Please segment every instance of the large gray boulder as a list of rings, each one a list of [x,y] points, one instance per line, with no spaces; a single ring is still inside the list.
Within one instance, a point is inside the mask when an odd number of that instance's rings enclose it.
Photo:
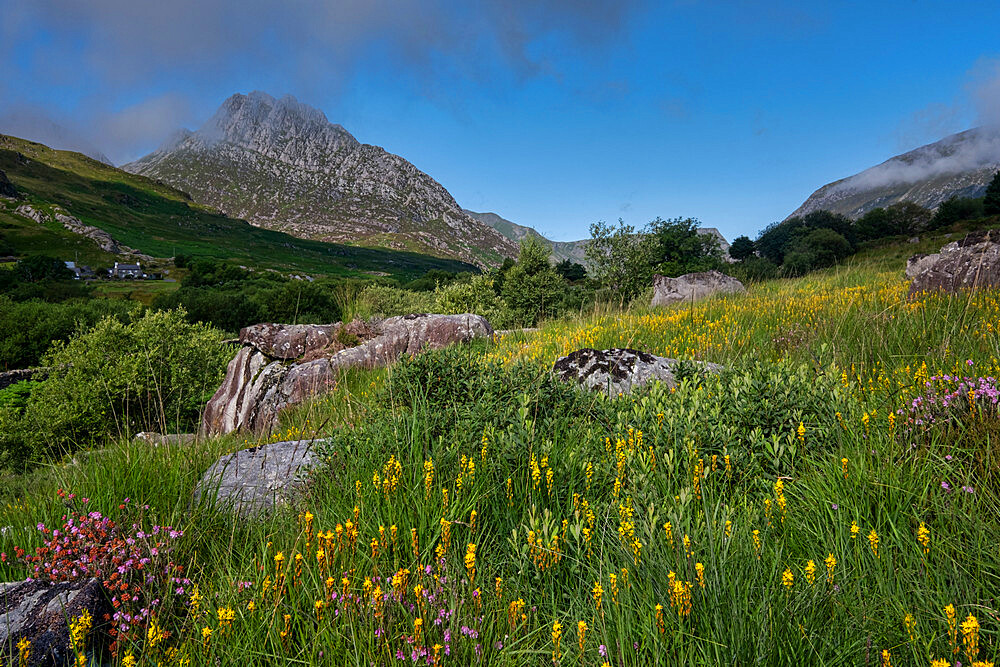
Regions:
[[[705,272],[685,274],[676,278],[672,278],[656,274],[653,278],[653,284],[654,292],[651,303],[653,307],[683,302],[689,302],[720,293],[741,293],[746,291],[744,286],[739,280],[715,270]]]
[[[599,390],[612,397],[625,394],[657,381],[672,387],[677,386],[677,368],[681,361],[669,358],[661,357],[637,350],[616,348],[605,350],[585,348],[558,359],[553,366],[553,374],[562,381],[577,383],[590,390]],[[707,362],[686,362],[695,364],[700,371],[716,373],[723,369],[720,365]]]
[[[87,638],[88,652],[100,652],[106,642],[104,615],[113,611],[103,586],[96,578],[82,581],[51,583],[35,580],[7,583],[0,583],[0,662],[11,665],[19,665],[18,644],[22,639],[30,642],[27,666],[59,666],[71,664],[73,656],[70,648],[68,623],[78,618],[86,611],[92,617],[92,628]]]
[[[224,382],[207,404],[203,416],[203,430],[210,435],[224,434],[241,429],[261,433],[271,432],[277,425],[280,412],[313,396],[331,390],[344,370],[354,367],[370,368],[388,365],[402,356],[493,335],[493,329],[485,318],[472,314],[453,315],[414,314],[377,321],[326,325],[296,325],[262,324],[244,328],[239,339],[243,346],[229,364]]]
[[[937,253],[929,255],[915,255],[907,261],[906,276],[912,280],[909,291],[910,296],[922,292],[939,292],[954,293],[963,289],[1000,288],[1000,229],[970,232],[961,240],[947,244]]]
[[[304,484],[306,474],[317,459],[312,450],[313,441],[299,440],[271,443],[235,452],[221,457],[205,472],[195,491],[195,503],[207,497],[214,499],[216,505],[246,516],[266,511],[287,500]]]

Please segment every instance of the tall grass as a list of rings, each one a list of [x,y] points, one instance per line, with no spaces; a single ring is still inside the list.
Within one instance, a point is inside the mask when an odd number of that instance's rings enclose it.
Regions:
[[[4,544],[37,545],[33,525],[59,519],[55,488],[72,488],[111,514],[124,496],[150,504],[156,516],[185,528],[174,559],[185,563],[202,596],[195,609],[187,589],[158,621],[173,634],[156,646],[143,634],[119,652],[144,664],[186,660],[193,664],[424,664],[701,665],[730,664],[929,665],[932,658],[965,665],[998,657],[1000,544],[996,409],[980,398],[958,405],[934,424],[908,424],[907,400],[949,383],[929,380],[938,370],[997,375],[996,293],[908,299],[897,274],[863,267],[752,287],[748,294],[673,309],[608,312],[547,324],[536,334],[511,337],[463,352],[438,353],[385,371],[349,373],[332,393],[286,415],[279,438],[321,438],[324,460],[298,502],[250,522],[190,500],[195,481],[220,452],[257,442],[233,437],[188,448],[144,449],[121,443],[73,465],[11,483],[0,512]],[[555,356],[582,347],[631,346],[662,354],[724,362],[731,371],[628,397],[606,399],[557,386],[545,372]],[[961,624],[973,615],[979,626],[977,653],[964,645]],[[25,572],[9,560],[0,566],[0,578],[19,579]],[[954,628],[944,610],[954,605]]]

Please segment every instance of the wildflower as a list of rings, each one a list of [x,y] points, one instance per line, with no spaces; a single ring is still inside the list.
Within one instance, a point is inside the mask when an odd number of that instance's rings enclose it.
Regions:
[[[318,621],[322,621],[322,611],[324,607],[324,602],[321,600],[316,600],[314,603],[314,608],[317,620]]]
[[[847,468],[848,464],[848,458],[841,458],[842,473],[845,480],[848,478],[848,472]]]
[[[852,521],[852,524],[850,528],[850,535],[851,539],[855,539],[859,533],[860,529],[856,521]]]
[[[150,620],[147,630],[147,644],[150,648],[154,648],[166,638],[166,634],[157,622],[155,618]]]
[[[915,632],[916,622],[912,614],[908,612],[904,617],[903,621],[909,637],[911,642],[916,642]]]
[[[601,611],[603,589],[599,581],[595,581],[592,591],[595,606],[598,611]]]
[[[673,542],[672,525],[670,521],[666,521],[663,526],[665,533],[667,542],[673,547]]]
[[[814,583],[815,579],[816,567],[814,560],[808,560],[805,569],[805,573],[807,580],[810,584]]]
[[[695,565],[696,581],[703,590],[705,587],[705,581],[704,576],[705,568],[703,563],[697,562]]]
[[[951,667],[950,662],[944,659],[932,659],[929,667]]]
[[[423,622],[422,618],[415,618],[413,622],[414,630],[414,640],[417,645],[422,645],[422,628]]]
[[[25,638],[21,638],[18,642],[17,645],[19,660],[19,667],[27,667],[30,655],[31,642]]]
[[[419,558],[418,539],[417,532],[416,528],[411,528],[411,544],[413,552],[414,558]]]
[[[467,546],[467,550],[465,556],[465,566],[467,570],[470,582],[474,581],[476,570],[476,545],[470,542]]]
[[[925,555],[929,553],[930,533],[924,522],[921,522],[917,531],[917,539],[923,549]]]
[[[837,560],[831,552],[824,561],[827,569],[827,579],[828,583],[833,583],[833,578],[834,570],[837,564]]]
[[[92,626],[92,617],[88,610],[84,610],[80,616],[70,622],[69,627],[70,647],[75,653],[77,658],[76,663],[79,667],[83,667],[87,664],[86,657],[86,638]]]
[[[787,567],[782,574],[782,584],[787,588],[785,589],[791,590],[794,584],[794,575],[792,571]]]
[[[210,627],[206,626],[201,629],[201,634],[204,646],[206,650],[208,649],[213,631]]]
[[[609,573],[610,588],[614,604],[617,604],[618,589],[617,578],[617,573]]]
[[[136,659],[132,653],[127,653],[124,657],[122,661],[122,667],[136,667],[137,663]]]
[[[691,583],[674,580],[673,589],[671,593],[671,601],[679,616],[686,616],[690,614],[691,610]]]
[[[578,644],[581,655],[584,651],[585,643],[585,636],[588,629],[588,626],[586,622],[581,620],[579,621],[577,626],[578,636]]]
[[[891,653],[887,650],[882,650],[882,658],[881,667],[892,667],[890,659],[891,659]]]
[[[728,519],[725,523],[724,533],[727,538],[731,536],[732,528],[732,521]]]
[[[472,510],[470,514],[469,524],[471,532],[475,532],[476,528],[477,513],[476,510]]]
[[[879,542],[879,538],[875,530],[873,528],[868,536],[869,544],[870,542],[871,549],[876,558],[879,558],[878,550]]]
[[[761,545],[761,541],[759,536],[760,532],[759,529],[754,529],[752,532],[752,538],[754,545],[756,556],[758,560],[760,559]]]
[[[342,577],[341,582],[342,590],[342,594],[345,598],[347,596],[349,591],[350,581],[347,577]]]
[[[682,543],[684,547],[687,556],[691,557],[693,554],[691,547],[691,540],[689,536],[685,534],[682,539]]]
[[[195,616],[197,616],[202,598],[199,591],[197,584],[192,585],[192,592],[190,593],[189,600],[191,609],[191,613]]]
[[[957,622],[956,611],[953,605],[949,603],[943,610],[946,616],[949,633],[949,637],[953,652],[957,654],[959,650],[957,643]]]
[[[287,642],[290,635],[291,627],[291,615],[287,613],[283,615],[284,623],[284,628],[279,634],[283,644],[287,647]],[[209,630],[209,637],[211,633]]]
[[[665,624],[663,614],[663,606],[660,604],[655,605],[656,620],[656,624],[658,629],[661,634],[665,632]]]
[[[975,660],[978,655],[979,648],[978,645],[978,639],[980,626],[975,616],[969,614],[966,619],[961,625],[961,629],[966,656],[971,661]]]
[[[800,421],[797,430],[797,436],[800,443],[804,443],[805,429],[803,422]]]
[[[551,635],[554,647],[553,652],[553,660],[556,661],[560,658],[560,643],[562,632],[562,626],[557,619],[555,620],[552,627]]]

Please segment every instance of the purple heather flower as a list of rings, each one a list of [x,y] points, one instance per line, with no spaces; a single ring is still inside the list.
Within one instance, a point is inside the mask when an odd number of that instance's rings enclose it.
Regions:
[[[942,481],[941,484],[941,488],[947,492],[951,492],[951,488],[950,486],[946,481]]]
[[[970,494],[974,493],[974,489],[970,486],[964,485],[962,488],[963,491]]]
[[[607,649],[606,645],[602,644],[600,645],[599,646],[599,654],[603,657],[607,658]]]
[[[833,510],[838,510],[839,508],[838,504],[834,503],[831,504]]]

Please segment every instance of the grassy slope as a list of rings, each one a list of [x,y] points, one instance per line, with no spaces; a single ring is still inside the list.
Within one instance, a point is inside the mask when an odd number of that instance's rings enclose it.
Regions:
[[[670,396],[619,399],[610,422],[575,413],[552,433],[535,436],[529,417],[488,432],[438,431],[441,421],[427,410],[396,407],[397,420],[380,422],[338,454],[330,473],[319,479],[303,505],[249,524],[203,509],[187,514],[193,483],[218,452],[254,443],[228,438],[192,448],[149,449],[120,443],[84,462],[11,482],[0,520],[22,544],[32,540],[37,521],[53,523],[65,509],[53,496],[58,486],[92,497],[92,508],[113,512],[124,495],[153,506],[156,520],[186,526],[184,553],[202,586],[205,610],[197,622],[184,615],[163,619],[180,633],[178,644],[196,663],[297,660],[305,664],[389,664],[397,646],[409,657],[414,618],[422,612],[387,602],[389,630],[377,639],[373,607],[332,602],[319,622],[313,601],[323,598],[327,572],[361,596],[363,578],[407,567],[411,586],[437,587],[439,580],[418,573],[441,538],[440,518],[452,520],[443,599],[480,637],[463,636],[455,623],[446,664],[471,664],[480,643],[490,664],[543,664],[552,660],[554,620],[562,622],[561,665],[729,664],[878,665],[885,649],[894,665],[927,665],[931,656],[969,665],[959,629],[955,654],[944,606],[955,604],[957,623],[974,614],[980,623],[979,658],[998,660],[1000,543],[997,417],[964,412],[959,426],[907,437],[886,416],[919,391],[929,374],[962,370],[970,358],[974,375],[1000,375],[999,296],[993,292],[905,301],[899,261],[870,261],[797,279],[752,286],[747,295],[711,300],[693,307],[603,314],[545,325],[538,334],[505,339],[481,353],[497,359],[526,358],[545,367],[568,347],[631,344],[656,352],[725,362],[738,368],[756,361],[830,371],[843,393],[835,400],[843,421],[820,450],[809,418],[794,471],[784,483],[785,511],[779,511],[773,478],[751,468],[742,432],[730,440],[736,483],[708,464],[698,499],[690,473],[699,455],[691,446],[710,447],[720,427],[679,409]],[[350,374],[332,395],[288,416],[281,438],[311,436],[317,424],[363,424],[370,415],[384,415],[383,372]],[[315,532],[360,518],[356,550],[341,550],[329,572],[318,569],[298,511],[315,513]],[[533,564],[525,542],[528,527],[550,536],[566,518],[560,564],[542,570]],[[303,582],[281,595],[263,589],[279,549],[290,580],[294,552],[306,554]],[[632,528],[644,545],[639,559],[619,538],[626,497],[635,506]],[[666,572],[691,585],[691,614],[677,615]],[[577,492],[597,511],[591,556],[577,530],[585,523]],[[372,475],[384,476],[390,455],[403,463],[398,490],[387,493]],[[467,543],[477,543],[476,584],[461,583]],[[531,459],[546,456],[555,484],[532,483]],[[627,439],[629,426],[644,430],[659,465]],[[736,397],[686,395],[706,412]],[[459,487],[460,456],[476,461],[476,476]],[[624,467],[605,449],[604,438],[623,439]],[[427,644],[446,641],[425,610]],[[231,630],[214,619],[217,608],[237,610]],[[418,529],[422,558],[410,556],[409,528]],[[929,551],[925,555],[916,535],[922,522],[929,528]],[[509,604],[521,598],[525,616],[511,623]],[[17,567],[0,565],[0,579],[24,576]],[[601,582],[604,600],[598,612],[591,591]],[[425,492],[427,459],[435,462],[435,476]],[[382,539],[377,567],[368,543]],[[624,470],[624,489],[616,495],[612,482]],[[705,588],[700,587],[695,563],[705,564]],[[580,651],[577,623],[589,626]],[[379,534],[395,524],[399,541]],[[880,538],[877,557],[869,540],[870,530]],[[468,521],[472,508],[480,514],[475,532]],[[198,629],[216,629],[207,646]],[[249,591],[236,591],[235,581],[252,581]],[[451,503],[444,511],[441,488],[449,489]],[[594,462],[593,485],[587,480],[586,463]],[[785,569],[793,576],[790,589],[781,584]],[[661,633],[656,604],[664,605]],[[691,536],[690,556],[680,538]],[[661,526],[671,521],[673,541]],[[818,568],[810,583],[809,560]],[[493,578],[504,578],[499,596]],[[828,575],[827,555],[837,558]]]
[[[468,264],[414,253],[356,247],[298,239],[287,234],[261,229],[190,202],[182,192],[139,176],[132,175],[76,153],[52,150],[42,145],[0,135],[0,167],[33,203],[59,205],[87,224],[106,230],[118,241],[157,258],[185,254],[229,260],[252,266],[320,275],[363,275],[367,272],[384,272],[404,278],[417,276],[433,268],[457,271],[472,269]],[[44,231],[0,209],[0,220],[6,241],[25,254],[44,250],[66,256],[80,251],[80,259],[105,265],[112,259],[94,248],[88,251],[69,233],[55,228]],[[17,153],[29,158],[26,165]]]

